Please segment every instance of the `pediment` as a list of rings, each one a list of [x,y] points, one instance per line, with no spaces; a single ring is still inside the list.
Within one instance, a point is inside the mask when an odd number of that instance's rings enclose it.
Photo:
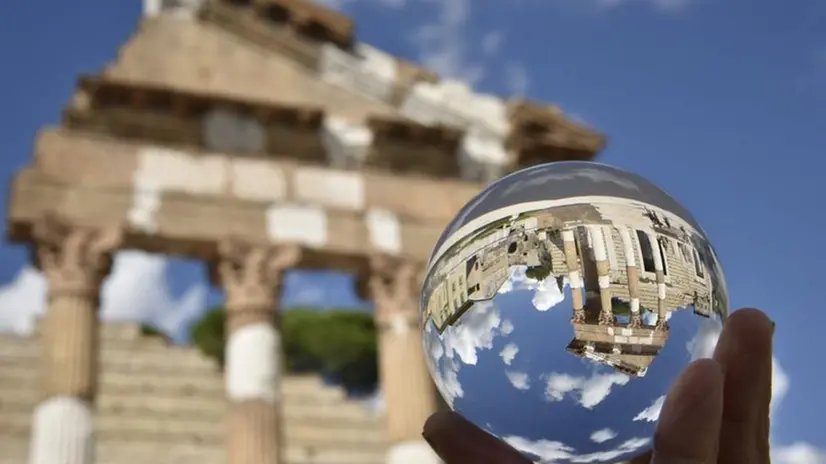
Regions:
[[[386,103],[351,92],[336,85],[324,82],[314,73],[290,57],[264,48],[244,40],[209,23],[172,17],[159,17],[144,20],[136,33],[122,48],[117,59],[105,69],[104,76],[113,78],[207,94],[219,94],[239,99],[298,106],[302,105],[332,109],[339,115],[351,120],[363,121],[370,115],[391,115],[396,111]]]
[[[126,84],[132,96],[139,97],[154,87],[178,101],[200,101],[207,96],[214,102],[234,100],[264,107],[290,108],[303,113],[320,111],[325,116],[320,133],[323,144],[335,146],[355,160],[329,159],[334,166],[354,168],[364,163],[391,170],[414,171],[427,176],[456,177],[475,182],[488,182],[514,169],[552,161],[592,159],[605,145],[605,137],[571,120],[556,106],[478,93],[461,81],[443,79],[416,65],[355,40],[353,20],[308,0],[188,0],[192,6],[188,14],[162,9],[143,19],[138,29],[101,76],[103,81]],[[252,128],[241,130],[239,124],[224,124],[234,137],[249,139],[251,146],[264,146],[265,138],[283,142],[285,134],[255,134]],[[197,145],[197,123],[181,120],[182,125],[171,137],[192,132],[189,143]],[[315,143],[304,158],[323,159]],[[75,95],[74,110],[82,107],[83,95]],[[161,129],[173,127],[151,117]],[[121,108],[121,113],[141,108]],[[449,141],[442,136],[453,133]]]

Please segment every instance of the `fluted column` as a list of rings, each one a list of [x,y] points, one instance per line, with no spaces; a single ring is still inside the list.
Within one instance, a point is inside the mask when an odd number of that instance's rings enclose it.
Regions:
[[[639,291],[639,269],[636,260],[636,253],[630,229],[624,227],[619,229],[620,234],[623,245],[625,259],[629,293],[631,314],[630,327],[641,327]]]
[[[111,252],[120,246],[122,238],[120,227],[98,229],[77,227],[54,217],[47,217],[36,224],[34,230],[37,263],[48,281],[47,309],[42,337],[41,360],[42,398],[34,413],[29,463],[34,464],[90,464],[94,461],[93,408],[97,384],[98,362],[98,307],[100,286],[111,265]]]
[[[610,283],[610,264],[607,257],[607,251],[603,234],[603,229],[599,226],[590,226],[588,227],[591,240],[598,280],[598,284],[600,297],[600,304],[599,321],[600,325],[613,325],[614,321]]]
[[[379,365],[381,386],[386,405],[387,425],[390,448],[386,460],[387,464],[433,464],[441,462],[422,439],[421,432],[425,421],[436,409],[435,392],[424,357],[418,304],[422,267],[414,263],[382,257],[375,257],[371,262],[369,285],[371,296],[375,305],[375,319],[379,334]]]
[[[666,309],[665,305],[666,301],[666,289],[664,267],[664,258],[661,253],[659,243],[657,237],[649,234],[649,240],[651,244],[655,271],[655,275],[657,286],[658,318],[656,326],[663,329],[666,325]]]
[[[583,283],[580,273],[580,268],[577,255],[575,237],[573,228],[560,231],[563,242],[563,250],[566,262],[566,266],[568,270],[569,286],[571,290],[572,303],[574,315],[571,322],[585,322],[584,302],[582,292]]]
[[[281,454],[281,431],[279,403],[279,383],[281,371],[281,337],[274,323],[277,298],[283,272],[297,263],[300,256],[300,249],[293,247],[256,246],[229,239],[219,245],[220,260],[218,264],[218,276],[225,291],[226,305],[225,391],[230,405],[228,425],[227,450],[229,464],[278,464],[283,462]]]

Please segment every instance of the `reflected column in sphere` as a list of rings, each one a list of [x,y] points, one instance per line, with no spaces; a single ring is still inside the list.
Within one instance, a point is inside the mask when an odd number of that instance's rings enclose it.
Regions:
[[[692,215],[665,192],[640,176],[595,162],[561,162],[527,168],[491,184],[464,207],[440,237],[430,258],[420,301],[426,357],[436,385],[448,405],[481,428],[505,440],[531,458],[543,462],[618,462],[649,450],[655,423],[668,387],[692,359],[710,356],[729,310],[725,280],[714,249]]]

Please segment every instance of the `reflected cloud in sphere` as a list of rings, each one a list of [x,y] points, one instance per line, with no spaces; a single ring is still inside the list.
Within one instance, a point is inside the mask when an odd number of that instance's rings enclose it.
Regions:
[[[725,281],[715,252],[691,214],[658,187],[636,175],[598,163],[562,162],[527,168],[489,185],[458,214],[440,238],[430,260],[420,301],[425,352],[436,386],[449,406],[483,429],[503,439],[535,461],[551,463],[615,463],[648,451],[667,388],[691,360],[710,356],[729,309]]]

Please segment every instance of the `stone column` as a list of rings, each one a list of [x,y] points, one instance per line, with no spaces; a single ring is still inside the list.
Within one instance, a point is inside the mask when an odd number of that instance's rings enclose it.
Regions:
[[[664,259],[661,253],[658,239],[654,234],[649,234],[649,240],[651,244],[655,270],[655,275],[657,286],[658,296],[657,300],[658,304],[658,318],[656,326],[661,329],[666,327],[666,315],[667,310],[665,306],[666,301],[666,289],[664,267]]]
[[[583,282],[580,276],[580,268],[577,255],[574,229],[567,229],[561,231],[563,243],[563,251],[565,256],[571,294],[574,315],[571,322],[577,323],[581,323],[585,321],[584,303],[582,292]]]
[[[375,256],[371,261],[371,273],[369,279],[369,290],[375,306],[375,319],[379,334],[379,365],[381,386],[386,406],[387,425],[390,448],[386,460],[386,464],[435,464],[441,462],[421,436],[423,426],[427,418],[436,410],[435,391],[424,356],[422,335],[418,308],[419,294],[423,268],[412,262]]]
[[[624,227],[619,229],[624,250],[624,254],[626,262],[626,268],[630,301],[630,308],[631,314],[630,327],[641,327],[639,291],[639,269],[636,260],[636,249],[632,238],[630,229]]]
[[[610,283],[610,265],[607,257],[607,253],[602,226],[587,226],[590,234],[595,263],[597,272],[599,292],[601,305],[598,320],[600,325],[613,325],[614,321]]]
[[[219,244],[218,276],[225,291],[226,306],[225,391],[230,404],[228,425],[227,450],[229,464],[282,464],[279,400],[279,382],[281,371],[281,338],[274,323],[277,298],[284,270],[297,264],[301,251],[296,247],[275,247],[250,245],[239,241],[227,240]]]
[[[97,385],[98,361],[98,307],[100,286],[111,265],[111,253],[122,244],[122,229],[118,227],[99,229],[76,227],[54,217],[47,217],[36,224],[34,230],[36,261],[48,281],[47,307],[41,345],[42,391],[43,397],[34,412],[29,463],[34,464],[90,464],[94,461],[93,409]]]

